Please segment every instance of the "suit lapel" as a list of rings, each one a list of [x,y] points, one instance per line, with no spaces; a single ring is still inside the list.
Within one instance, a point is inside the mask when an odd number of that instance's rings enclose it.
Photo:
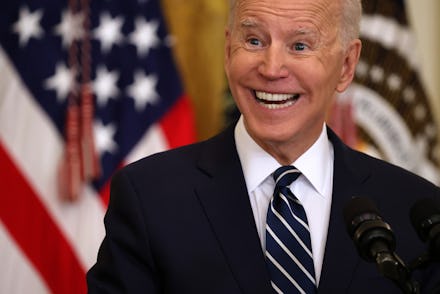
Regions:
[[[334,167],[333,192],[330,219],[326,246],[319,288],[321,293],[346,293],[354,276],[356,266],[360,262],[360,258],[354,249],[354,245],[347,232],[343,217],[343,208],[353,196],[362,196],[362,185],[368,177],[369,171],[362,164],[357,164],[358,158],[354,156],[354,152],[341,142],[339,138],[328,128],[329,138],[333,145],[334,149]]]
[[[272,293],[264,258],[253,215],[238,155],[236,151],[232,126],[227,131],[211,140],[206,142],[199,161],[199,167],[206,177],[197,187],[196,192],[202,205],[227,261],[236,280],[243,293],[255,294],[260,293]]]

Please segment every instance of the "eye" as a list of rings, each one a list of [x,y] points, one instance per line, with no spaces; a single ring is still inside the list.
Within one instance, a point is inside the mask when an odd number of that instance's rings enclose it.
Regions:
[[[295,43],[294,46],[294,50],[297,51],[302,51],[306,50],[307,46],[304,43],[298,42],[299,43]]]
[[[247,42],[252,46],[261,46],[262,42],[259,39],[255,38],[249,38]]]

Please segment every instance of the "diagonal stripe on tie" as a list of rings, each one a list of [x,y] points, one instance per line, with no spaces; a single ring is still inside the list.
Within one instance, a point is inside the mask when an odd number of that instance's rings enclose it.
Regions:
[[[282,223],[286,228],[304,249],[311,258],[312,258],[312,254],[308,247],[298,235],[292,227],[277,210],[274,209],[272,203],[271,204],[270,209]],[[309,231],[307,223],[306,223],[295,215],[293,213],[291,209],[290,212],[295,219],[297,221],[303,226],[306,231],[306,232],[302,231],[301,235],[308,234],[309,234]],[[297,227],[297,231],[302,230],[300,227]],[[305,236],[306,242],[308,241],[308,240]]]
[[[272,286],[277,293],[316,293],[316,285],[311,245],[310,234],[306,215],[303,207],[299,201],[289,188],[290,184],[299,177],[300,173],[295,167],[289,166],[283,166],[275,171],[273,175],[276,183],[274,195],[268,208],[266,230],[266,250],[267,264],[271,279]]]
[[[297,258],[285,244],[276,236],[270,228],[269,226],[267,230],[267,231],[271,236],[278,244],[284,251],[295,263],[303,272],[310,280],[311,282],[315,283],[315,279],[314,277],[310,275],[310,273]]]

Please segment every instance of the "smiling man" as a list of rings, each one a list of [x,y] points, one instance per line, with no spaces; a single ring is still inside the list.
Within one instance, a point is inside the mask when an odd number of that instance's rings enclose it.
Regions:
[[[106,235],[99,252],[97,262],[87,274],[89,293],[249,293],[402,293],[397,286],[380,275],[374,266],[362,261],[347,233],[342,215],[343,208],[353,196],[365,196],[375,202],[398,236],[397,252],[406,261],[413,259],[425,249],[412,230],[408,216],[409,207],[420,197],[440,198],[440,188],[404,170],[350,149],[326,126],[325,119],[335,94],[344,91],[351,82],[361,49],[358,37],[361,6],[358,0],[236,0],[231,3],[230,21],[226,31],[225,68],[232,94],[242,115],[238,122],[210,140],[147,157],[122,169],[113,177],[110,202],[105,220]],[[417,271],[414,275],[424,293],[439,283],[439,266]]]
[[[226,34],[226,62],[225,67],[232,94],[243,116],[246,129],[254,141],[281,163],[291,164],[315,142],[321,133],[325,118],[335,93],[345,90],[353,78],[355,67],[359,57],[361,45],[357,35],[361,9],[358,3],[351,1],[238,1],[233,11],[232,22]],[[342,16],[345,8],[353,22],[349,24],[356,29],[344,31]]]

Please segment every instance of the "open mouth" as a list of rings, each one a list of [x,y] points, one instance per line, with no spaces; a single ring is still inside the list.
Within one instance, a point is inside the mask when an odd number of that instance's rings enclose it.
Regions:
[[[257,101],[262,105],[270,109],[279,109],[291,106],[292,105],[300,98],[300,94],[297,93],[293,94],[278,94],[259,91],[255,91],[254,93]]]

